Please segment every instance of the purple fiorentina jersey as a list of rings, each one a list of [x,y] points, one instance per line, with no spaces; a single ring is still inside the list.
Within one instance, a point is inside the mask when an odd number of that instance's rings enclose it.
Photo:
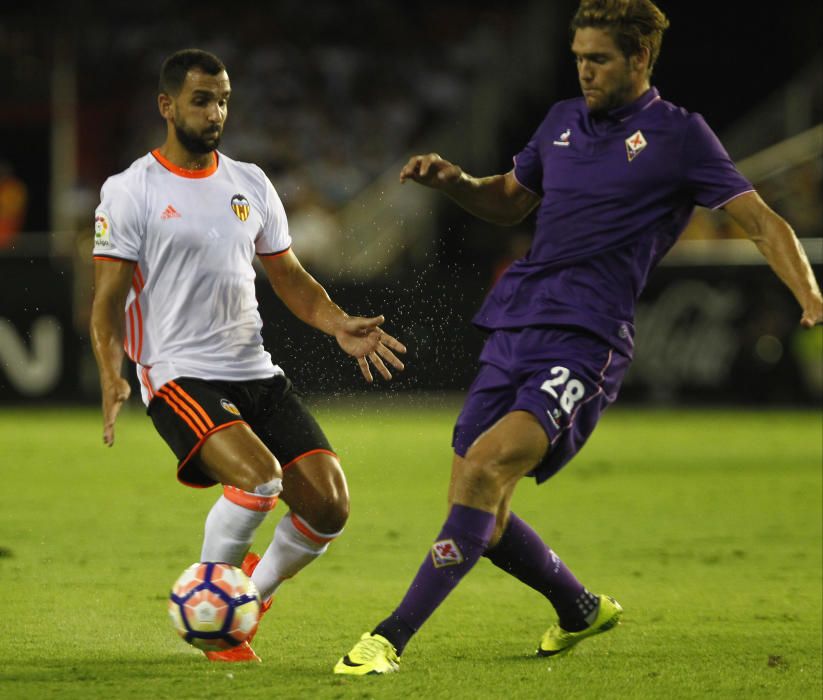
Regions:
[[[634,306],[651,270],[669,250],[686,225],[695,205],[716,209],[754,188],[736,169],[725,150],[701,116],[662,100],[654,87],[636,101],[593,120],[582,97],[555,104],[523,151],[516,155],[514,173],[519,183],[542,198],[537,212],[536,231],[530,251],[503,274],[474,318],[476,326],[488,330],[550,325],[580,327],[599,336],[625,355],[632,357]]]

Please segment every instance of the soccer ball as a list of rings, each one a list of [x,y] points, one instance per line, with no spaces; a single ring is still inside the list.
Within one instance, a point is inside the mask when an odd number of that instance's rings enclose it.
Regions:
[[[235,647],[250,638],[256,630],[260,616],[261,600],[257,588],[247,575],[238,568],[225,563],[201,562],[190,565],[173,585],[168,605],[168,611],[176,631],[188,643],[204,651],[219,651]]]

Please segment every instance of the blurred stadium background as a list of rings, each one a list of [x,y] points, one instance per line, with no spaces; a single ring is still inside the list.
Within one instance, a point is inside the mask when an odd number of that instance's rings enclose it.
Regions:
[[[387,389],[392,392],[460,391],[472,376],[482,337],[468,325],[471,315],[498,273],[528,247],[532,221],[503,231],[477,221],[424,188],[397,185],[398,168],[414,152],[438,151],[477,175],[505,171],[553,101],[579,94],[565,30],[577,2],[558,0],[381,2],[377,0],[182,4],[145,0],[139,3],[64,2],[50,14],[30,3],[4,2],[0,14],[0,60],[8,75],[0,96],[0,404],[96,402],[97,374],[88,341],[93,213],[103,180],[161,142],[164,128],[155,108],[156,78],[162,58],[180,47],[197,46],[212,50],[225,60],[235,90],[222,150],[236,159],[257,162],[271,177],[286,206],[298,255],[344,307],[355,313],[385,313],[388,328],[410,345],[409,370]],[[764,198],[794,225],[820,278],[823,271],[823,64],[821,3],[676,2],[660,0],[672,23],[653,81],[664,97],[703,114]],[[819,405],[823,392],[822,330],[799,332],[799,310],[747,241],[722,215],[698,210],[685,236],[652,278],[638,313],[638,354],[623,393],[623,401],[667,404]],[[306,391],[321,396],[386,390],[385,386],[365,387],[351,364],[327,340],[290,318],[266,289],[260,298],[271,355]]]

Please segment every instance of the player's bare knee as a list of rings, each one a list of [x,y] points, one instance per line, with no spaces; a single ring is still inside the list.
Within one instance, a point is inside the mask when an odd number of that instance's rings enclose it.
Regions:
[[[326,516],[328,519],[329,532],[336,532],[342,530],[348,519],[350,512],[350,503],[348,491],[344,489],[342,490],[336,490],[334,497],[327,511]]]
[[[347,521],[349,513],[349,509],[348,498],[344,501],[335,501],[327,503],[314,514],[310,521],[311,523],[318,531],[326,533],[333,533],[338,532],[343,529]]]
[[[348,489],[344,473],[336,457],[323,454],[312,456],[300,461],[297,466],[287,470],[284,485],[284,500],[289,504],[290,508],[319,533],[336,533],[343,529],[348,519],[350,506]]]
[[[236,469],[236,476],[231,485],[251,493],[255,492],[257,488],[263,485],[282,480],[282,470],[279,463],[273,455],[264,452],[247,459]]]
[[[489,478],[493,478],[503,483],[508,483],[519,478],[536,466],[540,460],[535,452],[529,445],[515,444],[510,441],[503,442],[487,441],[480,439],[471,446],[466,455],[466,460],[475,464],[474,469],[481,469],[489,473]]]
[[[495,456],[481,449],[471,448],[467,453],[460,470],[459,479],[463,484],[464,488],[477,493],[496,493],[501,491],[507,480],[505,465],[495,458]]]
[[[317,531],[325,533],[335,533],[343,529],[348,519],[350,508],[350,503],[347,489],[331,488],[326,493],[318,494],[297,513],[307,521]]]

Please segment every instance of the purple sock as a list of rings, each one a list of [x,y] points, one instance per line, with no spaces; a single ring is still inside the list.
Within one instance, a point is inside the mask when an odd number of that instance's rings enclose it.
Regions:
[[[586,590],[567,567],[528,524],[511,512],[509,522],[499,542],[484,555],[497,566],[542,594],[551,602],[557,612],[560,626],[567,631],[580,631],[591,623],[585,619],[597,608],[598,598]]]
[[[485,550],[494,531],[495,515],[473,508],[456,504],[451,508],[446,522],[398,608],[374,629],[373,634],[379,634],[389,640],[400,655],[411,638],[479,559]]]

